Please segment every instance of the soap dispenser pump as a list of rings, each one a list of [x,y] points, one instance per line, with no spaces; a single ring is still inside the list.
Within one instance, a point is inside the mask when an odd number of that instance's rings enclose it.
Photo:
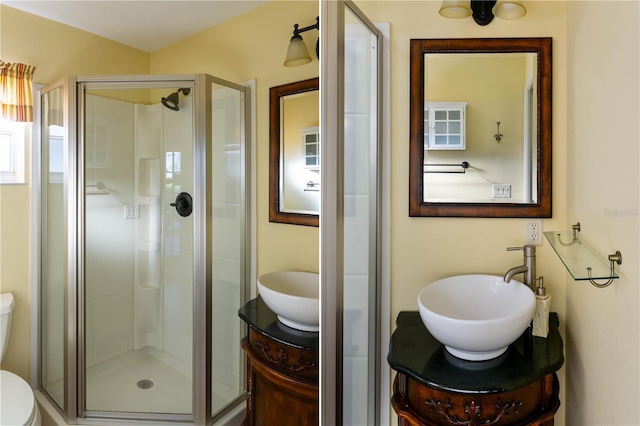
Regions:
[[[547,338],[549,331],[549,315],[551,299],[551,296],[547,293],[543,283],[543,277],[538,277],[538,286],[536,290],[536,308],[534,314],[532,335]]]

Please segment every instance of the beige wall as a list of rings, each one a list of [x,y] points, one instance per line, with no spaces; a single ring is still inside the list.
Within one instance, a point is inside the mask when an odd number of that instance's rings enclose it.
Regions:
[[[507,246],[520,246],[524,244],[524,219],[426,218],[409,218],[408,213],[409,95],[409,39],[414,38],[511,37],[553,37],[553,218],[543,220],[543,230],[563,229],[565,225],[566,195],[566,97],[564,89],[566,80],[566,46],[565,3],[554,1],[527,2],[528,11],[525,17],[516,21],[496,20],[486,27],[477,26],[472,18],[457,20],[441,18],[438,12],[441,1],[390,1],[386,2],[358,1],[357,5],[375,22],[390,22],[391,76],[391,216],[391,323],[393,329],[396,316],[402,310],[417,310],[416,300],[419,291],[427,284],[437,279],[451,275],[478,272],[504,274],[510,267],[522,264],[522,252],[506,252]],[[545,277],[545,282],[552,297],[551,311],[558,312],[562,326],[566,325],[565,304],[565,269],[547,242],[537,250],[538,274]],[[562,403],[556,424],[564,424],[565,397],[561,394]],[[565,390],[563,370],[560,370],[561,392]]]
[[[319,251],[318,228],[303,226],[273,223],[268,222],[269,124],[269,88],[319,76],[318,62],[315,57],[311,63],[299,67],[287,68],[282,65],[294,24],[298,23],[301,27],[312,25],[318,15],[318,2],[311,1],[272,1],[240,16],[220,24],[152,54],[151,73],[172,73],[203,72],[235,82],[256,79],[257,143],[257,261],[258,275],[272,271],[293,269],[319,272]],[[318,38],[318,31],[312,30],[302,34],[311,55],[315,52],[315,43]]]
[[[566,317],[566,389],[567,423],[573,425],[640,425],[639,401],[640,397],[640,325],[639,217],[640,197],[640,124],[640,3],[636,1],[590,2],[569,2],[567,9],[567,43],[568,67],[566,88],[568,101],[567,129],[567,224],[580,221],[584,238],[602,257],[620,250],[624,261],[618,268],[621,278],[605,289],[598,289],[585,282],[574,282],[567,276]]]
[[[150,57],[148,53],[106,39],[87,32],[35,16],[6,6],[2,6],[1,25],[0,53],[5,61],[28,63],[37,67],[34,79],[36,83],[49,84],[66,75],[81,74],[93,75],[110,74],[148,74]]]
[[[636,424],[640,422],[638,365],[640,361],[638,273],[638,96],[638,2],[586,2],[530,1],[527,15],[519,21],[495,21],[486,27],[477,26],[471,19],[448,20],[438,16],[439,1],[357,1],[357,5],[375,22],[391,22],[391,236],[391,326],[400,310],[415,310],[417,293],[425,284],[448,275],[480,271],[500,274],[521,262],[521,254],[507,253],[505,247],[524,244],[524,219],[408,218],[408,189],[409,38],[553,36],[553,218],[542,221],[544,230],[565,229],[573,222],[582,221],[584,237],[603,255],[621,249],[624,260],[621,279],[604,291],[571,279],[546,241],[538,252],[538,274],[543,275],[553,299],[551,309],[560,315],[566,347],[567,379],[561,369],[562,405],[556,424],[571,424]],[[318,14],[315,2],[273,2],[151,55],[2,6],[2,60],[28,62],[38,67],[36,82],[50,83],[67,74],[153,73],[205,72],[234,81],[257,80],[258,273],[290,268],[318,270],[317,228],[268,223],[268,88],[317,76],[317,60],[303,67],[285,68],[281,65],[293,24],[310,25]],[[0,188],[0,274],[2,291],[13,291],[19,300],[6,367],[28,378],[29,328],[29,221],[25,211],[12,211],[15,205],[29,206],[29,185]],[[312,51],[317,34],[303,35]],[[27,41],[18,40],[18,33],[31,29]]]
[[[0,58],[8,62],[21,62],[36,66],[34,82],[46,85],[51,84],[66,75],[81,74],[131,74],[148,73],[150,60],[149,54],[68,26],[60,24],[2,5],[0,19]],[[13,319],[11,339],[2,367],[15,372],[24,378],[29,380],[30,370],[30,315],[29,311],[30,297],[30,251],[34,249],[30,245],[30,166],[27,162],[27,183],[23,185],[0,185],[0,292],[13,292],[16,299],[16,307],[13,313]],[[30,146],[25,155],[30,156]]]

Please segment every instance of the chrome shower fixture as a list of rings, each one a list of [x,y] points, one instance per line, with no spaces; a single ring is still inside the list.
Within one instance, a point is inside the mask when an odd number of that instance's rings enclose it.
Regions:
[[[179,111],[179,95],[180,91],[184,96],[189,95],[191,89],[187,88],[180,88],[175,92],[171,93],[168,97],[163,97],[161,101],[164,106],[174,111]]]

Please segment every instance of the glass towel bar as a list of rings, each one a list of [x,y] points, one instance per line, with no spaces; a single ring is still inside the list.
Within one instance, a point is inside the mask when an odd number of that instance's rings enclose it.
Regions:
[[[608,262],[599,255],[583,241],[579,237],[580,223],[572,226],[572,231],[552,231],[544,232],[545,236],[571,275],[574,280],[588,280],[597,287],[605,287],[611,284],[613,280],[619,278],[614,269],[614,263],[621,264],[622,262],[621,255],[619,251],[609,256]],[[604,283],[599,283],[593,280],[609,280]]]

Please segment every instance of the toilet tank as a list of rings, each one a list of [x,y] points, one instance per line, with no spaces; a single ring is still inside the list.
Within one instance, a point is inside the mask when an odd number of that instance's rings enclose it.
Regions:
[[[0,362],[3,358],[8,344],[11,327],[11,314],[15,304],[13,295],[10,293],[2,293],[0,296]]]

